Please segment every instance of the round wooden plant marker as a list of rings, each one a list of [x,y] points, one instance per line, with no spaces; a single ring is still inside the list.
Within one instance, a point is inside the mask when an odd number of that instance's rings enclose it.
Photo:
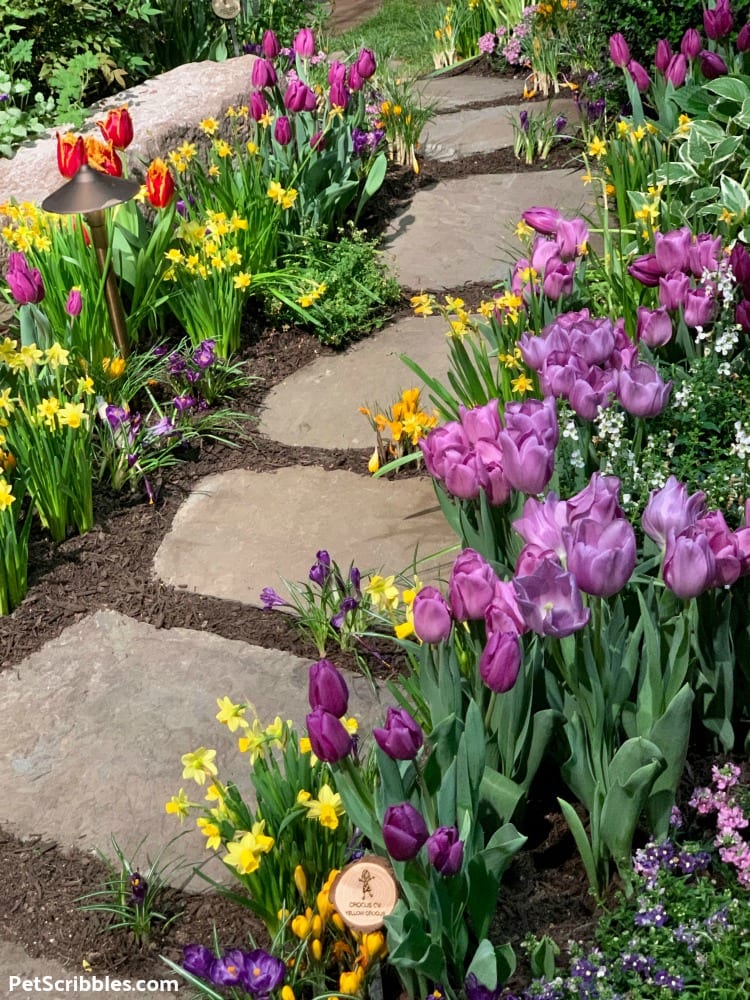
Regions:
[[[347,925],[354,930],[368,933],[383,927],[384,918],[394,910],[398,899],[398,887],[391,868],[385,860],[375,855],[367,855],[346,866],[333,881],[328,897]]]

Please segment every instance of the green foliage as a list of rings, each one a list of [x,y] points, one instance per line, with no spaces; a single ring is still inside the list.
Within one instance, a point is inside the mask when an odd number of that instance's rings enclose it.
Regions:
[[[441,0],[434,3],[427,3],[423,0],[384,0],[376,14],[362,24],[329,42],[329,48],[353,51],[365,46],[377,52],[381,61],[392,60],[402,63],[405,75],[419,74],[432,68],[432,60],[429,47],[426,43],[424,26],[425,20],[431,13],[438,17],[443,7]]]
[[[309,265],[302,273],[303,279],[316,280],[325,286],[325,291],[317,301],[317,326],[314,332],[323,343],[340,345],[350,338],[363,335],[383,321],[383,311],[386,306],[395,304],[401,298],[398,282],[388,275],[386,267],[380,258],[376,240],[369,240],[364,232],[351,225],[339,231],[339,241],[332,243],[315,236],[303,240],[301,246]]]

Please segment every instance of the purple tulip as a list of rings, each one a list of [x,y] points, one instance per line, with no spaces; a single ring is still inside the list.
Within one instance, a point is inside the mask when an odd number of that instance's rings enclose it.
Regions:
[[[750,332],[750,300],[744,299],[736,306],[734,316],[735,322],[739,324],[745,332]]]
[[[81,289],[78,287],[73,287],[69,292],[65,308],[66,313],[73,318],[79,316],[82,310],[82,300]]]
[[[559,248],[560,257],[564,261],[569,261],[585,252],[590,236],[588,227],[582,218],[578,217],[569,220],[562,218],[555,233],[555,242]]]
[[[287,116],[280,116],[275,120],[274,131],[274,138],[279,145],[286,146],[292,141],[292,133],[290,121]]]
[[[706,534],[694,523],[678,534],[670,533],[666,547],[662,571],[665,584],[679,597],[686,600],[698,596],[711,586],[716,570],[716,562]]]
[[[30,268],[23,252],[12,252],[9,256],[9,261],[6,279],[15,300],[19,305],[33,304],[41,302],[45,295],[45,290],[42,276],[38,268]]]
[[[668,64],[665,71],[665,79],[676,88],[680,87],[684,84],[687,73],[687,58],[681,53],[674,54]]]
[[[662,412],[666,406],[671,392],[672,382],[664,383],[655,368],[646,362],[641,362],[621,371],[618,383],[617,392],[620,403],[627,412],[638,417],[653,417]]]
[[[714,320],[717,304],[715,298],[710,295],[710,290],[704,286],[694,290],[688,291],[685,297],[683,316],[686,326],[690,328],[703,327]]]
[[[600,523],[607,523],[618,518],[625,518],[619,503],[620,479],[615,476],[603,475],[599,472],[594,472],[591,477],[587,486],[564,503],[567,524],[573,525],[580,520],[591,518]]]
[[[505,474],[504,453],[500,442],[493,442],[481,440],[476,443],[474,450],[474,467],[479,485],[486,495],[491,506],[501,506],[508,501],[511,491],[511,486]]]
[[[671,475],[664,486],[658,490],[652,491],[641,520],[643,531],[663,549],[670,535],[678,534],[705,514],[705,494],[699,491],[688,497],[686,486]]]
[[[421,728],[405,708],[388,707],[385,728],[374,727],[372,731],[373,736],[379,747],[391,758],[395,760],[413,760],[424,743],[424,735]]]
[[[278,988],[285,978],[286,970],[286,965],[283,960],[261,949],[255,949],[245,954],[245,960],[241,982],[242,986],[254,997],[258,1000],[268,1000],[272,992]]]
[[[654,236],[654,254],[656,263],[664,276],[671,272],[680,272],[687,271],[689,267],[689,253],[692,242],[692,234],[689,228],[684,227],[664,234],[656,232]]]
[[[671,340],[673,331],[671,319],[666,308],[662,306],[655,310],[640,306],[637,311],[637,339],[644,342],[651,348],[656,348],[664,346]]]
[[[553,258],[546,266],[543,279],[542,290],[545,296],[552,301],[556,302],[565,296],[570,295],[573,290],[575,267],[575,262],[564,263],[558,258]]]
[[[353,92],[358,92],[362,90],[365,81],[359,72],[356,63],[349,68],[346,82],[349,89]]]
[[[675,311],[685,304],[687,294],[690,290],[690,281],[687,275],[680,271],[671,273],[665,277],[659,278],[659,300],[662,306],[671,311]]]
[[[415,596],[413,606],[414,627],[416,634],[423,642],[436,643],[447,640],[450,634],[452,626],[452,616],[449,606],[438,589],[428,586],[422,588]]]
[[[601,409],[605,409],[610,406],[612,397],[616,390],[617,382],[617,373],[611,370],[604,371],[593,366],[583,378],[576,378],[568,394],[568,399],[574,412],[583,419],[591,421],[597,418]]]
[[[272,59],[279,55],[281,48],[277,36],[273,30],[267,28],[263,34],[261,44],[261,50],[263,55],[268,59]]]
[[[720,587],[728,587],[733,585],[739,577],[742,569],[742,554],[738,540],[734,532],[730,530],[721,511],[712,511],[694,523],[696,528],[702,530],[707,538],[715,560],[716,567],[714,576],[711,582],[711,586]]]
[[[212,964],[216,957],[210,949],[200,944],[191,944],[183,947],[183,953],[182,968],[192,975],[205,979],[209,978]]]
[[[374,52],[367,48],[362,48],[360,51],[355,63],[357,71],[362,78],[366,80],[373,76],[376,72],[377,64]]]
[[[483,618],[486,611],[493,599],[496,585],[498,579],[493,569],[479,553],[470,548],[466,548],[459,554],[452,567],[449,585],[449,600],[455,619],[459,621],[476,620]]]
[[[427,841],[427,850],[430,863],[442,877],[450,877],[456,875],[462,867],[464,852],[464,843],[459,838],[459,833],[456,827],[449,827],[443,826],[438,828],[429,837]]]
[[[334,59],[330,63],[327,77],[329,85],[333,85],[335,83],[343,84],[345,82],[347,67],[343,62]]]
[[[646,287],[657,287],[660,279],[664,273],[657,263],[656,258],[654,254],[646,254],[635,259],[628,267],[628,273],[634,278]]]
[[[703,50],[700,54],[701,62],[700,64],[701,72],[707,80],[712,80],[728,74],[728,68],[722,57],[716,53],[711,52],[707,50]]]
[[[657,42],[654,60],[654,64],[656,69],[663,74],[665,73],[670,61],[672,57],[672,50],[669,41],[665,39],[659,39]]]
[[[538,634],[561,638],[581,629],[589,622],[590,610],[583,607],[581,595],[573,576],[552,560],[543,560],[534,573],[513,579],[513,584],[519,608],[529,629]]]
[[[549,492],[543,502],[530,496],[525,502],[522,513],[522,517],[513,522],[513,526],[516,531],[527,544],[536,546],[540,549],[553,551],[560,559],[564,557],[565,550],[562,538],[562,528],[568,524],[568,504],[559,500],[555,492]]]
[[[496,442],[501,429],[498,399],[492,399],[487,404],[469,409],[459,404],[459,417],[461,427],[469,444],[474,445],[481,440]]]
[[[638,91],[642,93],[648,90],[651,82],[647,72],[643,66],[635,60],[631,59],[627,65],[627,71],[635,84]]]
[[[518,607],[512,583],[498,580],[493,598],[485,613],[485,623],[488,634],[498,632],[515,632],[522,635],[527,630],[524,619]]]
[[[257,122],[261,120],[268,112],[268,104],[264,95],[260,91],[255,91],[250,94],[249,105],[250,117]]]
[[[501,432],[499,438],[502,447],[505,479],[514,489],[529,494],[539,494],[550,480],[554,469],[554,456],[559,434],[556,415],[556,406],[554,398],[548,396],[544,401],[530,400],[520,404],[509,404],[506,408],[506,430]]]
[[[349,92],[343,83],[335,82],[330,87],[328,98],[331,107],[338,107],[342,109],[346,109],[349,99]]]
[[[513,687],[517,679],[522,659],[522,649],[519,636],[516,631],[490,633],[480,657],[479,670],[482,681],[493,691],[499,693],[505,693]]]
[[[610,36],[609,41],[609,51],[611,60],[615,66],[625,69],[631,60],[630,51],[627,43],[623,35],[619,32]]]
[[[317,100],[314,93],[308,86],[297,79],[290,82],[284,95],[284,104],[287,109],[294,112],[311,111],[315,109],[317,104]]]
[[[681,41],[680,50],[683,55],[689,60],[695,59],[700,53],[703,47],[703,41],[699,32],[693,28],[688,28],[685,32]]]
[[[729,259],[729,263],[736,282],[743,290],[746,298],[750,296],[750,254],[745,246],[737,242],[730,253]]]
[[[750,50],[750,24],[745,24],[739,32],[737,36],[736,43],[737,50],[741,53],[744,53]]]
[[[707,233],[701,233],[696,236],[689,249],[688,254],[689,269],[696,278],[702,278],[705,271],[714,272],[718,270],[721,254],[722,240],[720,236],[714,237]]]
[[[245,953],[238,949],[232,949],[220,958],[214,959],[210,969],[210,981],[216,985],[237,985],[240,981],[245,965]]]
[[[309,702],[312,709],[321,708],[330,713],[338,719],[346,714],[348,707],[348,687],[343,676],[337,668],[327,659],[321,659],[310,666],[309,671],[308,686]]]
[[[585,593],[602,597],[610,597],[622,589],[631,577],[636,563],[636,536],[631,524],[625,518],[618,518],[606,524],[590,518],[585,518],[563,532],[567,555],[567,568],[573,575],[579,588]]]
[[[352,750],[352,738],[338,717],[318,706],[315,710],[306,716],[306,725],[313,752],[321,760],[327,763],[335,763],[346,757]]]
[[[315,151],[323,151],[326,147],[326,139],[325,135],[322,131],[318,131],[311,136],[309,144],[311,149]]]
[[[552,236],[556,235],[558,226],[563,219],[562,214],[556,209],[548,207],[532,207],[522,213],[522,218],[524,222],[538,233],[547,236]]]
[[[731,32],[734,22],[732,11],[728,0],[717,0],[713,9],[708,9],[703,12],[703,19],[704,27],[707,37],[712,40],[719,40],[725,37]]]
[[[266,59],[256,59],[253,64],[251,76],[251,82],[253,87],[260,89],[275,85],[277,81],[277,76],[276,71],[272,63]]]
[[[398,805],[389,806],[386,810],[383,821],[383,837],[386,848],[391,857],[398,861],[408,861],[415,858],[428,838],[428,832],[426,824],[421,814],[408,802],[404,802]]]
[[[296,33],[293,43],[293,50],[296,55],[305,58],[312,57],[315,53],[315,44],[313,32],[308,28],[302,28]]]

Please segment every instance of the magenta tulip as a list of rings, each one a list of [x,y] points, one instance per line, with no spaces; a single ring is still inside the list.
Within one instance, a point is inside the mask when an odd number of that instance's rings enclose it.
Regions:
[[[688,497],[686,486],[671,475],[664,487],[658,490],[652,491],[641,520],[643,531],[663,549],[670,534],[678,534],[690,525],[694,524],[705,512],[705,494],[699,491]]]
[[[42,275],[38,268],[30,268],[23,252],[12,252],[9,256],[8,268],[5,277],[14,299],[19,305],[35,304],[40,302],[44,299],[45,291]]]
[[[736,41],[736,47],[740,53],[744,53],[750,51],[750,24],[745,24],[739,32]]]
[[[701,59],[700,67],[702,75],[708,80],[712,80],[728,74],[728,68],[726,63],[720,55],[707,50],[703,50],[700,55]]]
[[[274,138],[279,145],[286,146],[292,141],[292,132],[290,120],[287,116],[280,116],[275,120],[274,131]]]
[[[293,49],[295,54],[303,58],[307,58],[312,57],[315,53],[315,45],[313,32],[308,28],[302,28],[297,33],[293,42]]]
[[[609,37],[609,49],[610,57],[614,65],[623,69],[627,66],[631,59],[629,47],[624,37],[621,33],[615,33]]]
[[[654,64],[656,69],[663,74],[665,73],[672,57],[672,51],[669,41],[665,39],[659,39],[657,42],[654,60]]]
[[[450,608],[439,590],[433,587],[427,586],[418,591],[414,599],[413,606],[414,629],[416,634],[423,642],[436,643],[447,640],[450,635],[452,624],[452,617]]]
[[[708,9],[703,12],[703,17],[704,29],[708,38],[712,40],[719,40],[725,37],[731,32],[734,22],[732,11],[728,0],[717,0],[713,9]]]
[[[268,104],[263,94],[259,91],[255,91],[250,94],[249,107],[250,117],[257,122],[261,120],[268,112]]]
[[[348,88],[353,92],[359,92],[364,87],[364,79],[359,72],[356,63],[349,68],[346,81]]]
[[[395,760],[411,760],[416,756],[424,741],[424,735],[421,728],[405,708],[388,707],[385,727],[374,727],[372,731],[373,736],[378,745],[389,757]]]
[[[670,60],[665,72],[665,79],[676,88],[680,87],[684,84],[687,73],[687,58],[681,53],[676,53]]]
[[[497,693],[505,693],[513,687],[517,679],[522,659],[522,649],[519,636],[516,631],[495,633],[489,634],[480,658],[479,671],[483,683],[493,691]]]
[[[680,50],[683,55],[689,60],[695,59],[700,53],[703,47],[703,41],[699,32],[693,28],[688,28],[685,32],[681,41]]]
[[[459,621],[475,620],[483,618],[486,611],[493,599],[496,585],[498,579],[493,569],[481,555],[470,547],[462,551],[453,563],[449,584],[449,598],[454,617]]]
[[[628,268],[628,273],[646,287],[657,287],[660,279],[664,273],[658,264],[654,254],[646,254],[635,259]]]
[[[664,346],[671,340],[673,332],[672,321],[666,308],[662,306],[654,311],[644,307],[638,307],[637,314],[637,338],[651,348],[656,348]]]
[[[327,79],[328,79],[329,86],[335,83],[343,84],[345,81],[347,69],[346,65],[340,61],[335,59],[330,62]]]
[[[330,87],[328,98],[330,106],[346,109],[349,99],[349,92],[343,83],[335,82]]]
[[[261,43],[261,50],[264,56],[268,59],[272,59],[279,55],[281,48],[277,37],[274,31],[268,29],[264,31]]]
[[[294,112],[311,111],[315,109],[317,104],[317,100],[314,93],[308,86],[297,79],[290,82],[287,87],[284,97],[284,104],[287,109]]]
[[[703,531],[707,538],[716,563],[715,573],[711,585],[717,587],[728,587],[735,583],[740,576],[742,565],[742,552],[736,535],[729,528],[722,513],[718,511],[712,511],[695,522],[695,528]]]
[[[689,267],[689,253],[692,242],[692,234],[689,228],[685,227],[665,233],[656,232],[654,236],[654,254],[656,263],[661,270],[662,274],[667,275],[671,272],[687,271]]]
[[[702,287],[686,292],[683,315],[686,326],[690,328],[703,327],[713,321],[716,312],[717,304],[715,298],[710,295],[708,288]]]
[[[538,233],[548,236],[553,236],[557,233],[557,228],[563,217],[559,210],[548,207],[532,207],[522,213],[522,218],[524,222]]]
[[[617,393],[620,403],[627,412],[638,417],[653,417],[662,412],[666,406],[671,392],[672,382],[664,383],[655,368],[646,362],[635,363],[631,368],[621,370],[618,382]]]
[[[253,87],[260,89],[275,85],[277,81],[277,76],[276,71],[272,63],[266,59],[256,59],[252,66],[251,81]]]
[[[648,90],[651,82],[647,72],[643,66],[635,60],[631,59],[627,65],[627,71],[635,84],[638,91],[642,93]]]
[[[357,71],[362,78],[366,80],[373,76],[376,72],[377,64],[374,52],[370,49],[363,47],[360,51],[355,63]]]
[[[82,298],[81,289],[75,285],[70,291],[66,302],[65,311],[72,318],[79,316],[82,310]]]
[[[460,840],[457,828],[443,826],[437,828],[427,841],[427,852],[430,863],[442,877],[450,877],[456,875],[462,867],[464,852],[464,843]]]

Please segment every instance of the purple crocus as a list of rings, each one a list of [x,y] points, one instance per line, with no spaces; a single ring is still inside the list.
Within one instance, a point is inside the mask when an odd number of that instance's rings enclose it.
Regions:
[[[129,886],[131,894],[131,905],[140,905],[145,901],[148,890],[148,883],[138,871],[133,871],[129,878]]]
[[[389,806],[386,810],[383,821],[383,837],[386,848],[393,859],[397,861],[408,861],[415,858],[428,838],[428,831],[424,818],[408,801],[395,805]]]
[[[221,957],[213,960],[209,974],[211,982],[216,985],[231,986],[239,984],[244,970],[245,958],[245,952],[234,948]]]
[[[552,560],[544,559],[532,574],[514,578],[513,584],[519,608],[528,627],[538,634],[561,638],[581,629],[588,623],[590,616],[589,608],[584,608],[579,589],[572,574]]]
[[[23,252],[12,252],[9,256],[8,269],[5,276],[15,301],[20,305],[35,304],[44,300],[45,290],[42,276],[38,268],[30,268]]]
[[[274,990],[278,988],[283,981],[286,973],[286,965],[283,960],[261,949],[255,949],[246,953],[241,980],[241,985],[257,1000],[266,1000]]]
[[[283,599],[273,587],[266,587],[261,590],[260,595],[260,599],[265,610],[270,610],[277,607],[289,606],[288,602]]]
[[[372,731],[373,736],[379,747],[391,758],[395,760],[413,760],[424,743],[424,735],[422,729],[406,709],[402,708],[388,707],[385,727],[374,727]]]
[[[353,744],[351,735],[336,716],[319,706],[306,716],[306,725],[313,752],[321,760],[327,763],[335,763],[343,759],[351,752]]]
[[[212,366],[216,362],[215,343],[215,339],[204,339],[194,351],[192,357],[192,362],[201,369],[206,369]]]
[[[479,981],[477,977],[474,973],[470,973],[465,981],[464,988],[466,994],[467,1000],[498,1000],[502,991],[502,987],[499,983],[494,989],[489,988]]]
[[[195,398],[189,395],[181,395],[173,398],[173,404],[180,413],[183,413],[195,407],[196,406],[196,402]]]
[[[450,608],[438,588],[427,586],[420,589],[416,595],[412,606],[415,632],[419,639],[428,643],[436,643],[447,640],[450,635],[452,624],[452,617]]]
[[[190,944],[183,947],[183,956],[182,967],[189,973],[200,978],[207,979],[210,977],[210,972],[212,964],[216,957],[210,949],[200,944]]]
[[[429,837],[427,841],[427,850],[429,862],[442,877],[451,877],[455,875],[461,870],[464,853],[464,844],[459,835],[458,829],[454,826],[440,826]]]
[[[521,110],[519,114],[519,121],[521,129],[524,133],[528,133],[530,125],[528,112],[525,110]]]
[[[311,581],[322,588],[331,575],[331,561],[329,553],[325,550],[319,550],[316,555],[316,561],[310,569],[308,576]]]
[[[330,713],[338,719],[347,713],[349,693],[345,679],[338,669],[328,659],[321,659],[309,667],[308,688],[309,702],[312,709],[321,708]]]

